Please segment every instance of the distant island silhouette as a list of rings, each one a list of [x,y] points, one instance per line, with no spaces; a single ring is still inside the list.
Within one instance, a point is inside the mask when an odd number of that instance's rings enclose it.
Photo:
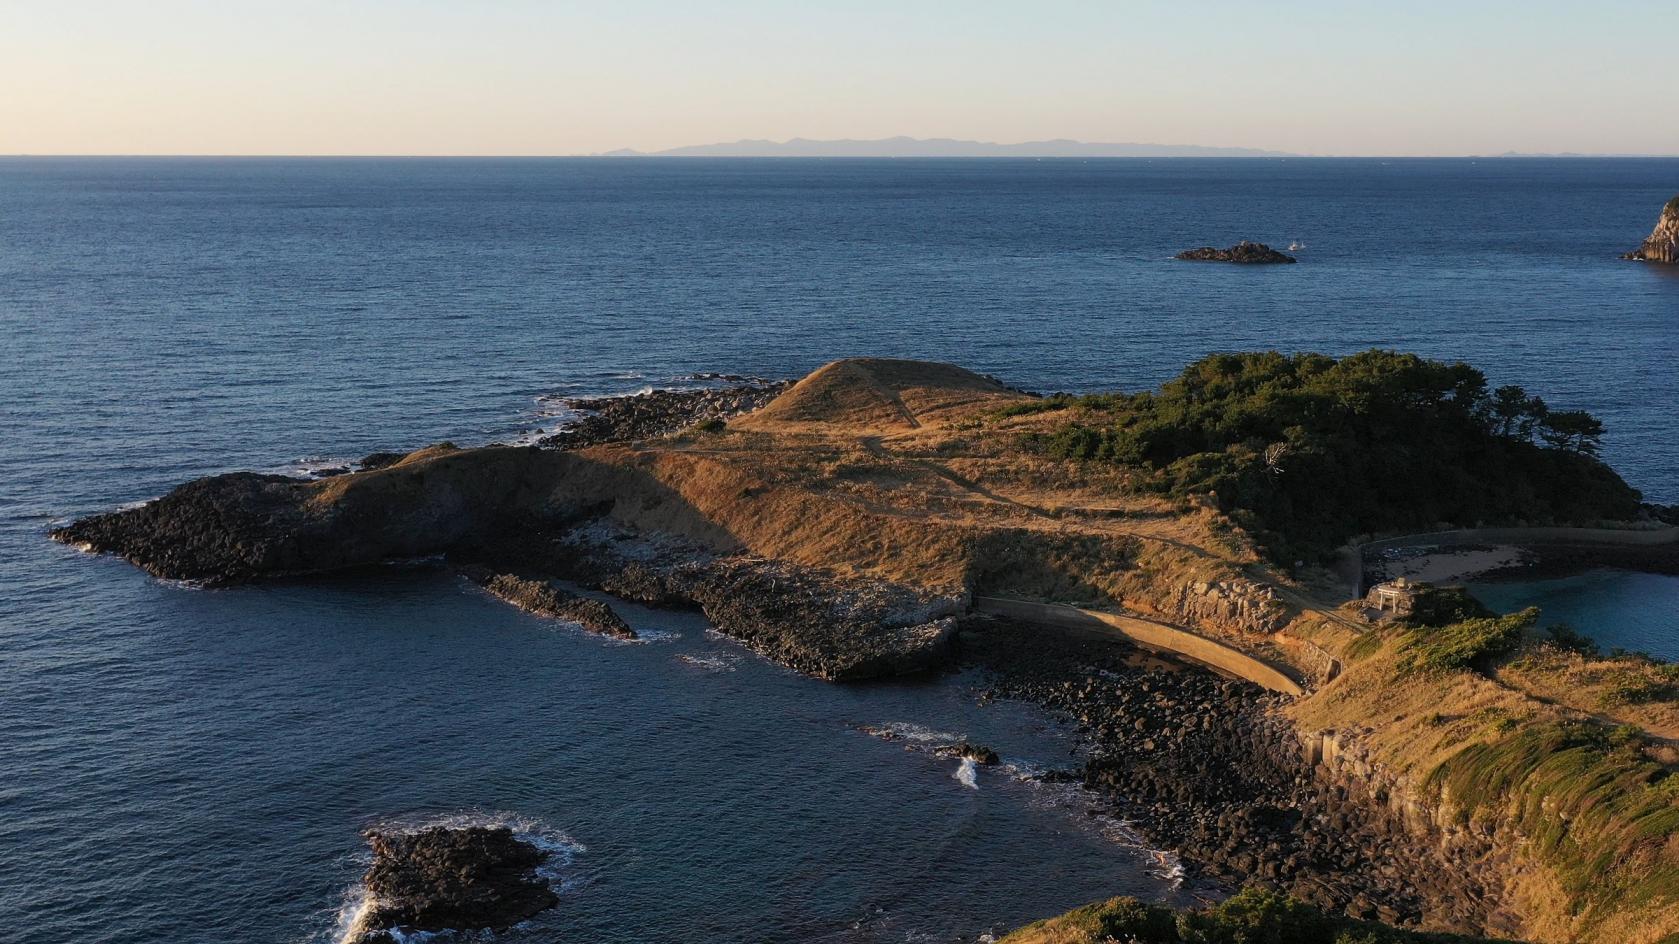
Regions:
[[[745,139],[734,142],[687,146],[648,152],[626,149],[613,150],[599,156],[722,157],[1280,157],[1299,156],[1283,152],[1250,148],[1136,143],[1097,143],[1058,139],[1009,144],[944,138],[923,139],[901,136],[878,139],[848,139],[826,140],[795,138],[780,142],[762,139]]]

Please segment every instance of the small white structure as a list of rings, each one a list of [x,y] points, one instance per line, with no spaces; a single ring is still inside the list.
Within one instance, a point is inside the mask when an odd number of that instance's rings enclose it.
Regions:
[[[1418,586],[1410,582],[1406,577],[1401,576],[1391,581],[1382,583],[1371,588],[1366,598],[1367,605],[1379,612],[1392,614],[1396,616],[1407,616],[1412,612],[1418,590]]]

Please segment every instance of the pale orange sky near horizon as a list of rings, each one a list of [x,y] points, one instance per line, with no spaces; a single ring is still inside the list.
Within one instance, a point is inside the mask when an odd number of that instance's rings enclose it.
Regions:
[[[1048,138],[1263,148],[1309,154],[1408,155],[1556,152],[1679,154],[1679,105],[1671,99],[1672,38],[1679,35],[1679,4],[1649,2],[1324,3],[1131,2],[778,4],[765,2],[475,3],[298,0],[287,4],[66,0],[50,3],[0,2],[0,154],[254,154],[561,155],[762,138],[954,137],[1007,142]]]

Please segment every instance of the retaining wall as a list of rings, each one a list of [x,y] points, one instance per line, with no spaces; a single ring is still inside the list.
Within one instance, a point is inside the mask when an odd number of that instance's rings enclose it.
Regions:
[[[1298,697],[1304,694],[1303,686],[1288,670],[1223,643],[1160,623],[1065,605],[991,597],[975,597],[974,607],[977,611],[1005,616],[1097,638],[1112,639],[1117,636],[1145,648],[1173,654],[1252,682],[1270,690]]]

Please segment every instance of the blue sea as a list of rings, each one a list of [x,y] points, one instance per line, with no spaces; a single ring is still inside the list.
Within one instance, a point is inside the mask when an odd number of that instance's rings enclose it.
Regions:
[[[563,848],[563,904],[509,939],[592,941],[951,941],[986,934],[1111,893],[1180,900],[1171,872],[1073,792],[1034,785],[1020,774],[1074,762],[1071,732],[1022,705],[976,705],[970,678],[859,687],[825,686],[760,661],[686,615],[628,609],[650,643],[616,645],[511,611],[435,567],[209,591],[171,584],[46,541],[51,524],[158,495],[182,480],[231,469],[290,470],[330,466],[381,448],[517,440],[558,423],[558,398],[674,384],[696,371],[794,377],[838,356],[874,354],[949,360],[1043,391],[1150,388],[1206,352],[1258,348],[1345,353],[1379,345],[1457,359],[1607,422],[1604,456],[1652,500],[1679,502],[1679,272],[1623,261],[1679,187],[1679,160],[555,160],[0,158],[0,939],[34,943],[330,942],[361,867],[359,830],[375,822],[493,818],[517,823]],[[884,723],[926,738],[958,734],[996,745],[1009,766],[975,771],[858,729]],[[1174,263],[1177,250],[1244,239],[1301,246],[1299,266],[1247,268]]]

